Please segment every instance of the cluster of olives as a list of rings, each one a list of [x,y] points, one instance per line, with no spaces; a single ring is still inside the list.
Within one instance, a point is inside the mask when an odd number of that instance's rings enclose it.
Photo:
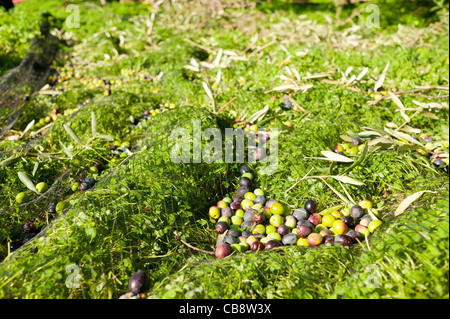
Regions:
[[[271,137],[271,134],[276,134],[285,132],[293,130],[293,124],[289,121],[285,121],[279,131],[272,132],[250,122],[246,122],[242,127],[240,124],[236,124],[233,128],[241,128],[245,134],[254,134],[255,140],[257,146],[252,155],[254,160],[259,161],[263,160],[266,154],[265,144],[268,143]]]
[[[31,221],[28,221],[23,225],[22,230],[24,237],[22,240],[17,240],[10,242],[9,248],[10,252],[13,252],[29,241],[33,239],[42,229],[43,225],[36,227],[35,223]]]
[[[130,123],[129,128],[132,129],[136,127],[140,122],[147,120],[152,116],[154,116],[160,113],[168,111],[176,108],[176,105],[173,103],[164,103],[166,104],[161,104],[159,108],[157,109],[146,110],[143,112],[141,112],[140,116],[130,116]]]
[[[346,246],[357,243],[369,235],[382,224],[381,220],[372,217],[366,212],[373,207],[371,201],[365,200],[351,207],[343,207],[340,211],[327,209],[319,212],[315,201],[310,199],[306,201],[303,208],[299,208],[292,211],[288,206],[273,199],[267,198],[263,190],[259,188],[252,189],[253,175],[248,166],[244,165],[240,169],[239,187],[234,198],[225,197],[216,204],[208,209],[210,218],[215,224],[215,230],[219,235],[218,241],[216,245],[215,254],[218,259],[228,256],[234,251],[240,252],[247,251],[269,250],[275,247],[291,245],[308,246],[316,246],[326,243],[336,243]]]
[[[420,140],[426,143],[424,148],[417,148],[416,152],[427,157],[434,166],[443,170],[444,172],[449,173],[449,159],[447,154],[440,150],[437,150],[434,141],[433,137],[429,136],[426,134],[421,134],[419,137],[413,136],[416,140]],[[364,150],[365,146],[365,140],[357,136],[352,138],[351,142],[344,142],[340,143],[334,147],[334,152],[343,155],[358,155]],[[405,139],[400,138],[397,140],[400,145],[411,145],[411,143]],[[443,145],[448,148],[448,144]]]
[[[370,97],[375,99],[376,100],[380,100],[385,97],[389,95],[388,90],[382,87],[381,87],[376,90],[376,91],[372,88],[368,88],[367,87],[366,92]],[[399,91],[398,88],[393,88],[389,90],[393,92],[394,93],[395,93]]]
[[[351,142],[343,142],[339,144],[334,147],[334,152],[338,153],[339,154],[348,156],[349,155],[356,155],[360,153],[364,150],[365,145],[363,139],[357,136],[356,136],[352,138]]]
[[[53,87],[55,87],[60,90],[64,90],[69,88],[69,83],[68,81],[74,78],[80,80],[80,82],[84,87],[91,88],[100,88],[104,90],[104,95],[107,96],[111,95],[113,89],[129,82],[130,77],[137,74],[137,80],[142,81],[146,81],[157,82],[159,77],[148,74],[141,70],[137,71],[131,68],[122,70],[121,72],[124,77],[105,79],[93,76],[85,76],[84,78],[82,71],[77,67],[72,64],[55,71],[53,75],[50,76],[49,84]]]

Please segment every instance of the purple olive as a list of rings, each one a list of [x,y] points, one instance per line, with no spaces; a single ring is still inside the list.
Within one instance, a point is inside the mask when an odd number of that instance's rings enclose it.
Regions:
[[[128,287],[130,292],[136,295],[137,295],[145,291],[148,287],[150,279],[148,273],[145,271],[139,271],[134,274],[130,278]]]

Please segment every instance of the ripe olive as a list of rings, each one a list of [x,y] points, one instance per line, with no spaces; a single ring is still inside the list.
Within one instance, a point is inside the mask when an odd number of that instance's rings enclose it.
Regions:
[[[150,281],[149,274],[145,271],[138,271],[130,277],[128,287],[130,292],[136,295],[137,295],[143,292],[148,288],[149,282]]]
[[[311,214],[317,213],[316,212],[317,205],[315,201],[311,200],[307,200],[305,203],[305,204],[304,208]]]
[[[353,205],[350,210],[350,214],[353,218],[357,219],[363,216],[363,210],[361,206],[359,205]]]

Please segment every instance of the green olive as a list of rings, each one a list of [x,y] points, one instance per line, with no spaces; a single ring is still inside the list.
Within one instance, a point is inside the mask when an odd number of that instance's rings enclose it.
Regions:
[[[49,187],[46,182],[41,182],[36,185],[36,189],[39,194],[45,193],[49,188]]]
[[[21,192],[17,194],[15,199],[18,204],[22,204],[28,201],[29,199],[29,197],[27,193],[25,192]]]

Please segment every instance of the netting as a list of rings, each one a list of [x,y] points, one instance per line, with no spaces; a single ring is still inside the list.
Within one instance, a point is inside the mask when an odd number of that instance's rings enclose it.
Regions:
[[[314,115],[283,109],[283,114],[298,122],[292,127],[283,123],[281,132],[277,113],[261,127],[268,130],[275,122],[277,129],[276,156],[268,161],[238,161],[235,143],[233,160],[209,163],[203,158],[197,163],[191,139],[196,133],[214,129],[223,137],[235,120],[206,107],[181,105],[190,98],[184,96],[193,87],[193,95],[202,95],[203,73],[197,72],[193,79],[173,61],[168,62],[175,83],[165,82],[166,91],[155,88],[160,78],[128,68],[123,73],[130,75],[130,82],[122,87],[123,79],[117,75],[101,78],[78,76],[84,87],[64,87],[64,94],[58,95],[58,81],[77,77],[77,69],[67,66],[52,78],[51,67],[56,55],[57,44],[44,25],[22,63],[0,80],[1,100],[1,137],[12,137],[2,141],[0,152],[2,192],[0,196],[0,298],[119,298],[129,291],[128,281],[137,270],[145,270],[149,275],[149,285],[140,298],[363,298],[367,297],[398,298],[413,296],[448,296],[448,177],[420,154],[390,147],[351,157],[364,162],[350,171],[352,180],[330,178],[346,171],[352,164],[325,161],[316,157],[341,142],[341,134],[359,129],[354,120],[380,122],[366,115],[373,109],[359,104],[360,96],[343,93],[334,101],[321,101],[329,87],[318,85],[306,98],[317,111]],[[249,165],[254,175],[253,188],[260,187],[268,198],[275,198],[293,210],[302,207],[307,199],[315,199],[319,210],[343,204],[345,198],[358,202],[364,199],[390,199],[379,203],[375,202],[385,223],[369,237],[347,248],[338,244],[313,247],[286,246],[270,251],[236,253],[226,258],[214,258],[217,236],[207,210],[225,197],[233,197],[238,187],[239,168],[244,163]],[[394,216],[393,211],[403,197],[392,203],[396,190],[418,191],[425,185],[428,190],[406,215]],[[10,130],[16,125],[25,128],[31,112],[44,117],[53,105],[55,110],[47,121],[42,123],[39,134],[29,133],[26,139]],[[244,88],[237,95],[246,97],[245,101],[261,105],[268,99],[264,92]],[[33,182],[44,181],[50,186],[47,191],[36,193],[26,187],[17,172],[25,172]],[[180,162],[175,161],[173,155],[189,145],[188,157]],[[392,108],[382,106],[378,111],[383,120],[391,119]],[[175,139],[172,133],[178,129],[188,132],[187,139]],[[49,84],[47,95],[32,95],[45,84]],[[255,147],[246,142],[244,149],[245,156],[253,154]],[[30,220],[39,228],[24,232],[24,227]],[[15,195],[24,192],[28,199],[19,204]],[[66,102],[66,113],[61,114],[57,107]],[[208,145],[208,139],[200,139],[201,151]],[[95,178],[95,184],[85,185],[86,178]],[[270,174],[264,174],[271,165],[276,168]],[[226,138],[217,145],[225,150]],[[236,107],[242,113],[247,110],[245,105]],[[225,88],[234,80],[222,81]],[[318,176],[309,176],[313,168]],[[145,83],[135,84],[136,77]],[[274,138],[266,146],[274,146]],[[354,181],[365,181],[362,186]]]

